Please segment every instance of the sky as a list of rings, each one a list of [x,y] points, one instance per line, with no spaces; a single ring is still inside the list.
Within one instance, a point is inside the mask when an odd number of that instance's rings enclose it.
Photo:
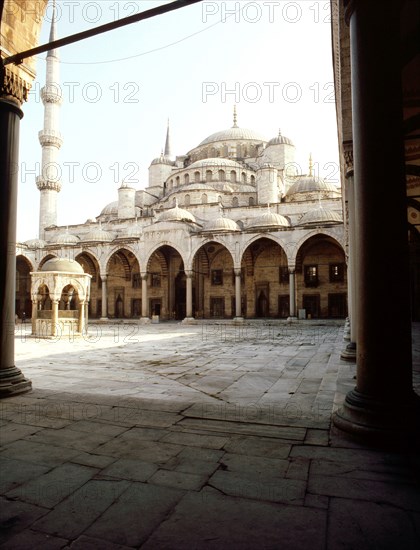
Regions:
[[[328,0],[279,1],[213,0],[200,3],[60,48],[62,104],[60,115],[60,128],[64,141],[59,153],[62,189],[58,196],[58,225],[79,224],[96,217],[107,204],[118,199],[117,191],[123,180],[138,190],[147,187],[149,165],[164,147],[168,118],[170,122],[173,154],[184,155],[212,133],[232,127],[234,104],[237,109],[239,126],[257,131],[269,140],[280,132],[293,140],[296,147],[296,160],[303,174],[308,172],[308,155],[312,154],[317,174],[339,186],[338,151],[331,48],[331,30]],[[38,236],[39,195],[34,178],[40,173],[41,154],[38,133],[43,127],[43,108],[40,92],[45,82],[45,53],[37,56],[37,75],[27,102],[23,107],[24,117],[21,124],[17,238],[21,242]],[[57,34],[63,37],[167,3],[160,0],[117,1],[57,0]],[[47,43],[52,15],[51,3],[46,13],[39,44]]]

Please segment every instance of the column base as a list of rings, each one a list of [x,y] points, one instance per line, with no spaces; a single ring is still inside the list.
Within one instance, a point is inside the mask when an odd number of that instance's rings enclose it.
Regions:
[[[400,400],[393,402],[392,397],[382,401],[362,393],[355,389],[348,393],[342,407],[332,415],[333,425],[339,430],[346,433],[353,441],[377,447],[398,448],[413,448],[420,445],[420,397],[413,392],[404,400]]]
[[[342,351],[340,355],[340,359],[350,362],[356,362],[357,352],[356,347],[356,343],[354,342],[350,342]]]
[[[0,398],[11,397],[15,395],[27,392],[32,390],[32,382],[24,377],[23,373],[16,367],[8,367],[10,368],[0,369]]]
[[[242,324],[244,322],[244,318],[242,317],[234,317],[233,320],[236,323]]]
[[[143,325],[150,324],[151,324],[151,319],[148,317],[141,317],[139,320],[139,324]]]
[[[298,317],[294,316],[290,316],[285,320],[288,322],[293,321],[297,321],[298,319]]]
[[[182,320],[181,324],[196,324],[196,319],[193,317],[187,317]]]
[[[107,317],[100,317],[99,320],[100,322],[104,322],[109,321],[109,318]]]

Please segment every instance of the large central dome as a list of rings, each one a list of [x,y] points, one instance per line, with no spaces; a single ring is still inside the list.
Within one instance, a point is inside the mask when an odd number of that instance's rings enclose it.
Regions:
[[[267,143],[267,139],[256,132],[254,130],[236,127],[233,127],[228,129],[214,133],[208,137],[199,144],[199,147],[212,143],[217,142],[221,142],[233,140],[237,141],[240,140],[248,140]]]

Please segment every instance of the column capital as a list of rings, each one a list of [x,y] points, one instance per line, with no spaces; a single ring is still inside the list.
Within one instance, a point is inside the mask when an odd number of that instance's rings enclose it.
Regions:
[[[147,281],[148,275],[149,275],[148,272],[141,272],[140,275],[142,280],[145,281],[143,280]]]
[[[353,156],[353,141],[343,142],[343,153],[345,165],[345,174],[346,178],[352,177],[354,175]]]
[[[236,277],[240,277],[242,274],[242,269],[240,268],[234,268],[234,273]]]
[[[296,266],[294,265],[289,265],[288,268],[289,274],[294,274],[296,269]]]
[[[105,274],[100,273],[99,275],[100,277],[102,282],[106,282],[108,277],[108,274],[107,273]]]
[[[6,66],[0,67],[0,94],[1,98],[10,101],[19,107],[27,100],[31,85],[31,84],[20,75],[21,71],[17,70],[14,66]]]
[[[193,278],[194,273],[193,270],[184,270],[184,272],[187,278],[189,279]]]
[[[347,25],[351,24],[350,23],[350,20],[355,8],[355,0],[343,0],[344,8],[344,18]]]

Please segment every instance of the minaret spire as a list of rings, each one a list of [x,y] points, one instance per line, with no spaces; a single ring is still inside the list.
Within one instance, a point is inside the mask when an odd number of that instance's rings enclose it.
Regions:
[[[170,126],[169,119],[168,117],[167,128],[167,132],[165,146],[164,152],[164,156],[172,160],[171,144],[170,135]]]
[[[313,177],[313,164],[312,153],[310,153],[309,160],[309,176]]]
[[[40,193],[39,234],[40,239],[45,239],[45,228],[51,225],[57,225],[57,195],[61,188],[59,176],[58,154],[63,142],[59,129],[59,114],[62,97],[60,85],[59,62],[59,56],[57,48],[48,51],[46,62],[46,83],[40,92],[44,107],[44,123],[43,130],[38,134],[42,150],[41,174],[35,179]],[[56,7],[55,0],[52,0],[53,12],[50,31],[50,41],[57,39],[56,24]]]

